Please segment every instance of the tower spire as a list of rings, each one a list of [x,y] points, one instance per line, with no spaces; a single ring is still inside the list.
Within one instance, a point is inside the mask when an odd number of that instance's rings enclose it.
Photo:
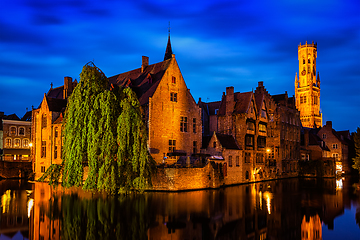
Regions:
[[[170,36],[170,23],[169,21],[168,34],[168,40],[165,54],[164,59],[164,61],[168,59],[172,58],[172,54],[173,54],[171,45]]]

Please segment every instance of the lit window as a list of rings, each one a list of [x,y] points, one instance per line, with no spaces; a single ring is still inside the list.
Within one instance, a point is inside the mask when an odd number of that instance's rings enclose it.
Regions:
[[[55,133],[54,134],[56,139],[58,136],[58,128],[55,128]]]
[[[24,127],[20,127],[19,130],[19,135],[24,136],[25,134],[25,128]]]
[[[11,127],[10,130],[10,135],[16,135],[16,127]]]
[[[27,139],[23,139],[23,147],[25,148],[29,147],[29,140]]]
[[[259,131],[261,132],[265,132],[266,134],[266,125],[261,123],[259,123]]]
[[[183,132],[187,132],[187,117],[180,117],[180,131]]]
[[[20,147],[21,143],[20,144],[20,139],[15,139],[14,142],[14,147],[18,147],[16,148]]]
[[[177,102],[177,93],[171,92],[170,95],[170,101],[175,102]]]
[[[5,141],[5,147],[6,147],[10,148],[12,145],[12,139],[11,138],[7,138]]]

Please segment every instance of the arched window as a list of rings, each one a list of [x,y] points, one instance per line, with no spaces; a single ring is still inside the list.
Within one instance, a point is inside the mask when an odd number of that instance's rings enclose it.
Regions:
[[[19,136],[24,136],[25,134],[25,128],[23,127],[19,127]]]
[[[15,139],[14,142],[14,147],[20,148],[19,147],[21,146],[21,142],[20,139]]]
[[[16,127],[12,126],[11,128],[10,126],[10,135],[15,136],[16,134]]]
[[[11,148],[12,146],[12,139],[10,138],[6,138],[5,141],[5,147],[7,148]]]
[[[29,147],[29,140],[27,139],[23,139],[23,147],[25,148]]]

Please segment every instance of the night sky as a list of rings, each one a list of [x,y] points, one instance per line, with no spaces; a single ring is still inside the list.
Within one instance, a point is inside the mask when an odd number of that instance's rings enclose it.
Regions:
[[[90,61],[94,62],[108,77],[140,67],[142,55],[148,56],[151,64],[162,61],[164,56],[167,41],[169,20],[171,27],[171,41],[173,50],[187,85],[196,101],[201,97],[203,101],[219,101],[227,86],[234,86],[236,92],[246,92],[256,88],[258,81],[262,81],[270,94],[280,94],[287,91],[290,96],[294,95],[294,86],[295,74],[298,70],[298,44],[315,41],[318,47],[317,70],[320,74],[321,84],[321,100],[320,104],[323,115],[323,124],[331,119],[334,129],[355,131],[360,124],[360,0],[292,1],[285,0],[273,1],[243,1],[209,0],[201,2],[188,0],[172,1],[137,0],[133,1],[37,0],[10,0],[1,2],[0,13],[0,110],[8,114],[16,113],[20,117],[33,106],[37,108],[52,82],[55,87],[63,85],[64,75],[78,80],[83,66]]]

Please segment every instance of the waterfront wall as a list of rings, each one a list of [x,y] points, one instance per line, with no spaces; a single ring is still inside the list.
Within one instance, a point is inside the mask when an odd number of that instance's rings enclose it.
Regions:
[[[14,162],[0,161],[0,178],[6,178],[4,179],[11,178],[28,178],[32,172],[32,163],[30,162]]]

